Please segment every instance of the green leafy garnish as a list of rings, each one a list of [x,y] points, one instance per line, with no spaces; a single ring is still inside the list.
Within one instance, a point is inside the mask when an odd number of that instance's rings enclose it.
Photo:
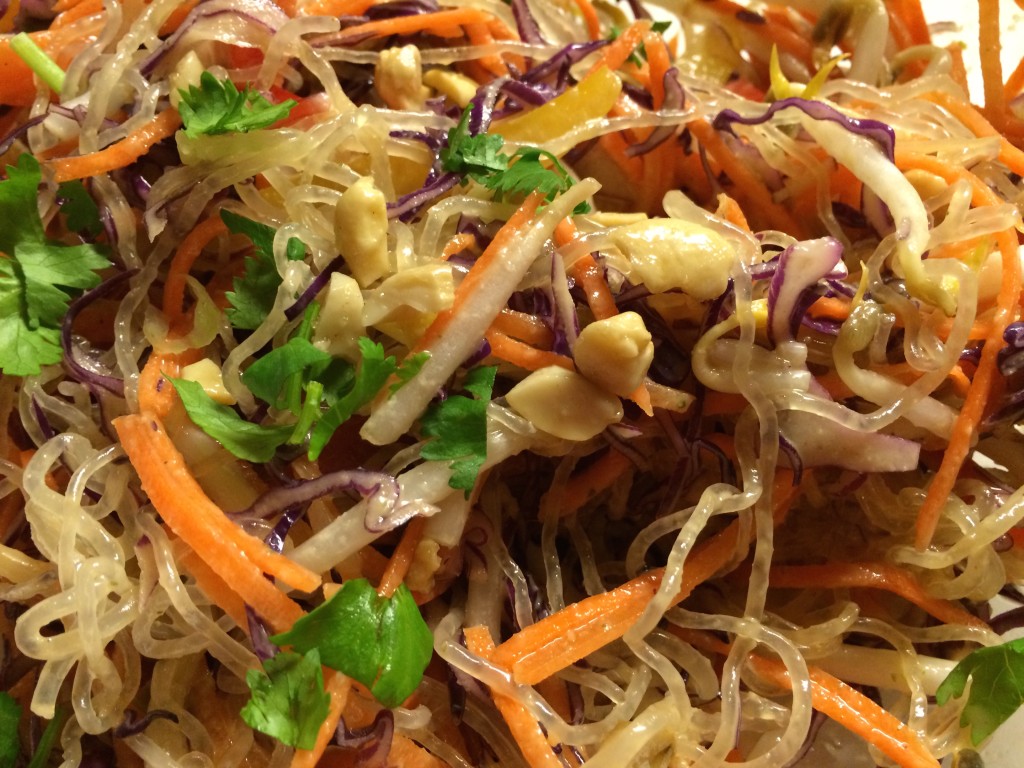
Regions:
[[[1024,702],[1024,637],[997,646],[978,649],[960,661],[937,689],[936,698],[940,706],[963,694],[970,677],[971,683],[968,699],[959,718],[961,727],[970,728],[972,744],[978,745],[990,735],[1004,722],[1011,717]]]
[[[0,768],[13,768],[20,754],[20,742],[18,730],[22,709],[11,695],[5,692],[0,692]]]
[[[289,425],[263,426],[246,421],[234,409],[213,400],[198,382],[170,378],[191,420],[206,433],[218,441],[230,452],[237,457],[256,462],[267,462],[273,457],[276,451],[292,434],[293,427]]]
[[[397,382],[391,385],[389,389],[389,394],[394,394],[417,375],[430,356],[428,352],[423,351],[415,354],[404,360],[396,372]]]
[[[359,409],[374,398],[391,376],[397,373],[399,367],[394,356],[385,356],[383,346],[364,337],[357,342],[361,353],[360,365],[356,372],[350,389],[334,401],[313,428],[310,435],[309,452],[310,461],[318,457],[333,433]]]
[[[61,210],[66,217],[68,229],[77,232],[83,232],[95,237],[103,231],[99,208],[80,180],[74,180],[61,183],[58,187],[57,197],[61,202]]]
[[[304,654],[282,652],[263,662],[263,671],[251,669],[247,672],[246,681],[251,691],[251,697],[240,713],[243,720],[252,728],[275,738],[287,745],[303,749],[313,749],[318,731],[328,714],[330,697],[324,690],[322,668],[318,650],[314,647]]]
[[[301,653],[318,648],[322,663],[351,677],[365,685],[385,707],[399,706],[418,687],[433,651],[433,637],[407,587],[401,585],[391,598],[381,597],[366,579],[347,580],[329,600],[298,620],[288,632],[271,637],[272,642],[282,646],[289,645]]]
[[[471,107],[467,107],[456,127],[449,129],[446,146],[439,151],[442,167],[445,171],[461,174],[465,179],[470,178],[495,192],[495,199],[501,201],[506,195],[524,197],[535,190],[542,191],[549,202],[572,185],[572,180],[563,164],[550,152],[534,147],[522,147],[511,155],[501,152],[505,139],[497,134],[470,135],[468,124]],[[590,209],[588,203],[580,203],[573,213],[587,213]],[[541,159],[547,159],[553,167],[546,166]]]
[[[451,460],[451,476],[449,483],[450,487],[463,490],[468,499],[486,457],[487,439],[487,422],[486,413],[496,375],[496,366],[474,368],[467,374],[463,383],[464,389],[474,396],[450,395],[444,400],[430,406],[421,418],[421,431],[425,436],[436,438],[424,444],[421,454],[424,458],[432,460]]]
[[[67,246],[49,240],[45,235],[37,204],[37,192],[41,179],[40,165],[31,155],[21,154],[15,166],[7,166],[7,179],[0,183],[0,250],[6,257],[0,256],[0,370],[9,375],[38,374],[40,366],[59,362],[62,358],[60,327],[73,292],[95,286],[101,281],[96,271],[111,266],[98,247],[90,244]]]
[[[240,92],[229,79],[221,81],[208,71],[204,71],[200,77],[200,85],[178,90],[181,98],[178,108],[187,135],[192,138],[204,135],[212,135],[233,132],[246,132],[267,127],[287,116],[296,102],[290,99],[279,104],[273,104],[259,93],[248,86]]]
[[[282,278],[277,269],[273,253],[273,243],[276,231],[273,227],[222,209],[220,214],[223,221],[232,233],[245,235],[254,245],[254,254],[246,258],[244,276],[233,280],[233,291],[227,293],[226,297],[231,305],[226,311],[227,318],[235,328],[250,330],[257,328],[266,318],[273,306]],[[286,246],[286,255],[289,260],[302,260],[305,256],[305,246],[299,238],[291,237]]]
[[[289,407],[282,396],[285,386],[294,375],[302,374],[312,367],[322,368],[330,364],[335,358],[319,349],[303,337],[293,337],[285,344],[272,350],[252,364],[242,375],[242,380],[252,393],[269,404],[282,409]]]

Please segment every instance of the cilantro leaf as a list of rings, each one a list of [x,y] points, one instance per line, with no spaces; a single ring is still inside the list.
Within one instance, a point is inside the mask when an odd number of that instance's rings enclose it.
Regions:
[[[22,154],[14,166],[7,166],[7,179],[0,183],[0,250],[6,257],[0,256],[0,370],[9,375],[38,374],[41,365],[59,362],[62,357],[59,330],[73,292],[95,286],[102,278],[95,272],[111,265],[99,248],[90,244],[67,246],[46,239],[37,205],[37,192],[41,179],[40,164],[31,155]]]
[[[433,637],[407,587],[401,585],[391,598],[381,597],[366,579],[347,580],[329,600],[298,620],[288,632],[270,638],[277,645],[290,645],[300,653],[318,648],[323,664],[344,673],[367,686],[378,700],[386,707],[398,706],[416,689],[433,652]]]
[[[307,340],[300,337],[293,337],[285,344],[271,351],[253,363],[242,375],[242,380],[252,393],[269,404],[280,408],[281,394],[287,382],[293,375],[302,373],[313,366],[325,367],[335,359],[331,355],[319,349]]]
[[[320,418],[310,433],[309,459],[315,461],[335,431],[361,407],[371,401],[386,383],[391,376],[396,374],[398,366],[394,356],[385,356],[383,346],[364,337],[357,342],[361,353],[361,360],[350,389],[344,395],[340,396]]]
[[[200,77],[200,86],[191,85],[188,90],[179,89],[181,100],[178,107],[186,134],[193,139],[199,136],[238,132],[246,132],[267,127],[287,116],[296,103],[293,99],[275,105],[248,86],[240,92],[229,79],[221,81],[208,71],[204,71]]]
[[[256,462],[267,462],[273,457],[278,447],[290,437],[294,427],[287,425],[266,427],[246,421],[233,409],[215,401],[207,395],[201,384],[187,380],[170,378],[191,420],[205,432],[219,442],[230,452],[237,457]]]
[[[60,202],[61,211],[66,215],[68,229],[78,232],[83,232],[94,237],[98,235],[103,231],[103,227],[98,206],[79,179],[61,183],[58,187],[57,197]]]
[[[486,458],[487,440],[487,424],[486,413],[496,375],[496,366],[475,368],[467,374],[462,386],[475,397],[451,395],[444,400],[429,407],[421,419],[421,431],[425,436],[436,438],[424,444],[421,454],[424,458],[432,460],[449,460],[452,473],[449,482],[450,487],[464,490],[467,499],[472,490],[479,472]]]
[[[480,182],[492,174],[502,172],[508,167],[508,156],[500,153],[505,140],[500,135],[492,134],[470,135],[468,125],[471,108],[466,108],[457,126],[449,130],[447,145],[440,150],[440,157],[443,170],[468,176]]]
[[[312,749],[315,744],[318,731],[328,714],[330,697],[324,690],[323,676],[318,650],[313,648],[303,655],[289,652],[279,653],[263,662],[263,671],[251,669],[247,672],[246,682],[251,691],[251,697],[240,713],[243,720],[252,728],[275,738],[287,745],[303,749]]]
[[[0,768],[13,768],[20,754],[20,742],[18,728],[22,710],[13,697],[5,692],[0,692]]]
[[[273,243],[276,231],[273,227],[222,209],[221,218],[231,232],[247,236],[254,246],[254,254],[245,259],[245,271],[243,277],[233,279],[233,290],[225,295],[231,305],[226,311],[229,320],[235,328],[253,330],[262,323],[273,306],[282,278],[278,272],[273,253]],[[299,238],[291,237],[286,246],[287,260],[302,260],[305,255],[305,246]]]
[[[936,697],[939,704],[943,706],[949,699],[962,696],[970,677],[971,687],[960,720],[961,727],[970,728],[972,744],[978,745],[994,732],[996,728],[1012,716],[1024,702],[1024,637],[998,646],[978,649],[960,661],[937,689]]]
[[[572,186],[572,179],[560,161],[551,153],[545,150],[533,147],[522,147],[512,156],[513,161],[503,173],[492,175],[482,183],[490,189],[496,192],[495,199],[501,201],[506,194],[514,194],[524,196],[535,190],[542,192],[549,202]],[[541,163],[543,157],[552,162],[554,167],[550,168]],[[574,213],[584,213],[590,209],[588,205],[586,210],[578,210]]]
[[[389,394],[394,394],[419,373],[425,363],[430,357],[429,353],[424,351],[415,354],[407,358],[398,369],[396,373],[398,381],[389,388]]]

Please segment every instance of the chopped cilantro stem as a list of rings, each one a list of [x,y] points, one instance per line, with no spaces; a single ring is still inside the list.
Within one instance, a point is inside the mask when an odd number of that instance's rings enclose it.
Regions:
[[[58,708],[54,715],[45,728],[27,768],[42,768],[49,764],[49,759],[67,715],[64,710]]]
[[[14,36],[10,41],[11,50],[23,60],[33,72],[37,75],[54,91],[59,95],[62,90],[65,77],[65,73],[24,31]]]
[[[324,390],[323,385],[317,381],[310,381],[306,386],[306,396],[299,413],[299,417],[291,436],[288,441],[291,445],[302,443],[320,412],[320,405]]]

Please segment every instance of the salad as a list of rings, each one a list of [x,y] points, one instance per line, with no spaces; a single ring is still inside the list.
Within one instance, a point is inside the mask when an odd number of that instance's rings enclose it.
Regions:
[[[981,765],[978,748],[1024,701],[1024,642],[1006,636],[1024,622],[1024,352],[1020,241],[1024,167],[1024,65],[1002,72],[998,2],[979,0],[982,95],[969,99],[961,45],[936,46],[917,0],[798,2],[592,0],[8,0],[0,15],[0,415],[0,766],[602,766]]]

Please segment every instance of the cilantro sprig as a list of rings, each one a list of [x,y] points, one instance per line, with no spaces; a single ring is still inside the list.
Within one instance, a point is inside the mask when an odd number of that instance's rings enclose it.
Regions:
[[[976,650],[960,661],[936,690],[938,704],[943,705],[951,699],[962,696],[970,679],[970,690],[960,718],[961,727],[970,728],[972,744],[979,745],[1024,704],[1024,637],[1001,645]]]
[[[41,366],[61,361],[60,328],[71,298],[80,291],[96,286],[101,279],[97,271],[111,266],[101,249],[93,244],[63,245],[46,237],[38,209],[38,188],[41,182],[40,164],[30,155],[22,153],[15,166],[7,166],[7,179],[0,183],[0,252],[6,256],[0,256],[0,370],[9,375],[29,375],[38,373]]]
[[[178,107],[186,135],[192,138],[204,135],[213,135],[234,132],[246,132],[267,127],[287,116],[297,102],[290,99],[274,105],[262,95],[248,86],[241,91],[228,79],[218,80],[209,70],[201,73],[199,86],[191,85],[187,90],[179,89],[181,100]]]
[[[469,178],[495,192],[495,200],[501,201],[507,197],[523,197],[535,190],[541,191],[549,202],[569,188],[573,182],[567,170],[554,154],[536,147],[522,147],[510,155],[503,152],[504,138],[498,134],[471,134],[469,130],[470,107],[464,111],[458,124],[448,132],[446,146],[440,150],[442,170],[463,175],[463,184]],[[587,213],[590,209],[588,203],[581,203],[573,213]]]
[[[314,747],[320,726],[327,717],[331,698],[324,690],[322,667],[318,650],[314,646],[305,653],[281,652],[263,662],[263,670],[251,669],[247,672],[246,681],[252,695],[240,713],[243,720],[252,728],[275,738],[287,745],[309,750]]]
[[[330,599],[297,621],[289,631],[270,637],[271,641],[280,646],[289,646],[301,653],[318,652],[321,663],[351,677],[365,685],[385,707],[399,706],[418,686],[433,652],[433,636],[407,587],[403,583],[391,597],[381,597],[366,579],[347,580]]]
[[[421,419],[421,430],[425,437],[435,438],[424,444],[421,455],[430,460],[450,461],[451,475],[449,482],[450,487],[463,490],[467,499],[474,486],[479,472],[486,458],[487,438],[487,422],[486,413],[497,371],[495,366],[474,368],[466,376],[462,386],[472,397],[456,394],[430,406]]]
[[[233,280],[233,291],[227,292],[226,297],[230,305],[226,311],[228,319],[235,328],[250,330],[257,328],[266,318],[273,306],[282,278],[278,271],[274,260],[273,245],[276,230],[270,226],[222,209],[219,215],[231,233],[245,235],[253,244],[254,252],[244,260],[244,275]],[[293,261],[302,260],[305,256],[306,248],[300,239],[293,237],[288,240],[286,247],[287,259]]]

